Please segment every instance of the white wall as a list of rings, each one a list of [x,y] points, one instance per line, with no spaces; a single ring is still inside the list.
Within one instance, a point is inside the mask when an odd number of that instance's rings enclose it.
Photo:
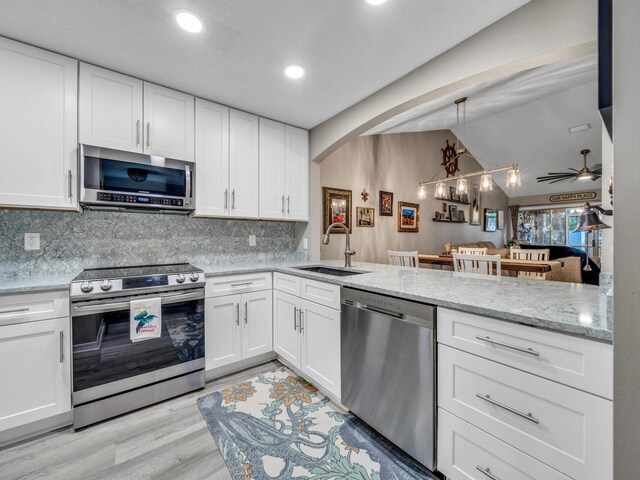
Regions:
[[[359,137],[335,151],[320,164],[321,186],[352,190],[353,210],[351,247],[357,252],[355,260],[380,263],[387,263],[387,250],[418,251],[422,253],[442,253],[446,240],[457,244],[484,240],[493,242],[500,247],[505,243],[506,229],[493,233],[483,232],[480,225],[437,223],[432,221],[435,210],[440,211],[442,201],[434,199],[434,186],[430,187],[428,198],[420,202],[417,198],[418,181],[428,180],[441,169],[442,154],[440,149],[445,147],[447,138],[451,144],[457,138],[449,131],[408,133]],[[397,201],[420,204],[420,233],[397,233]],[[508,218],[507,205],[508,199],[502,190],[495,186],[493,191],[482,196],[481,213],[485,207],[505,210],[505,222]],[[321,246],[321,259],[343,259],[345,243],[342,235],[334,235],[329,246]],[[355,216],[357,205],[376,208],[375,224],[374,228],[356,227]],[[379,217],[379,190],[394,192],[394,217]],[[481,169],[475,160],[466,157],[460,160],[460,168],[464,173]],[[321,201],[320,206],[312,215],[312,222],[322,223]],[[369,193],[369,200],[364,203],[360,194],[365,187]],[[469,207],[457,205],[464,209],[467,221],[469,217]]]
[[[462,89],[468,86],[496,79],[534,67],[596,53],[597,25],[597,0],[536,0],[529,3],[429,62],[372,95],[312,129],[310,136],[311,158],[320,161],[341,145],[361,134],[383,121],[422,103]]]
[[[640,74],[640,30],[637,25],[640,14],[640,2],[636,0],[615,0],[613,4],[614,14],[613,24],[614,62],[613,80],[614,96],[613,109],[615,170],[614,175],[614,204],[617,221],[614,228],[614,269],[615,273],[614,298],[615,317],[614,336],[614,479],[619,480],[635,480],[640,470],[640,383],[637,378],[640,367],[640,257],[637,250],[640,243],[640,223],[638,219],[638,205],[640,170],[639,154],[640,144],[638,106],[640,102],[640,90],[637,85]]]

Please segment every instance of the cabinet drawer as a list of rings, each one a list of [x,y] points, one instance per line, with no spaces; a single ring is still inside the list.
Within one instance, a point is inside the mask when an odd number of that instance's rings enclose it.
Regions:
[[[438,346],[438,373],[439,377],[438,406],[531,456],[571,477],[583,480],[610,479],[612,472],[612,402],[602,398],[442,345]]]
[[[443,308],[438,308],[438,342],[559,382],[567,385],[611,399],[613,391],[612,377],[613,365],[613,350],[611,345],[604,343],[508,322]]]
[[[300,297],[300,293],[301,278],[291,275],[274,272],[273,277],[274,289]]]
[[[69,316],[69,295],[68,291],[57,291],[55,292],[49,292],[33,294],[21,294],[4,296],[0,296],[0,325],[6,325],[33,321],[65,317]]]
[[[301,293],[300,295],[303,299],[317,303],[333,309],[340,310],[340,286],[332,284],[301,278]]]
[[[268,290],[272,288],[272,276],[271,272],[261,273],[236,275],[232,276],[208,277],[206,283],[205,292],[207,298],[216,297],[240,293],[246,293],[255,291]]]
[[[438,413],[438,469],[451,480],[492,480],[496,478],[502,480],[570,480],[570,478],[486,433],[453,415],[439,408]]]

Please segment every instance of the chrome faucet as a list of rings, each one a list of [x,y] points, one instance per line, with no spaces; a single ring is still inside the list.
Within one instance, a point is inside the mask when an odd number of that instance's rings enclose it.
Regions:
[[[350,236],[348,227],[342,223],[337,222],[330,225],[326,231],[323,238],[322,242],[324,245],[328,245],[330,241],[330,234],[331,230],[335,227],[340,227],[344,229],[346,238],[346,243],[344,255],[345,255],[345,268],[351,268],[351,257],[357,253],[350,249]]]

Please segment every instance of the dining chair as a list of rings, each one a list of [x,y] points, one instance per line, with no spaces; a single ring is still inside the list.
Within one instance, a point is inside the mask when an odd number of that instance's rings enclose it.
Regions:
[[[419,262],[418,251],[409,252],[399,251],[394,251],[388,250],[388,263],[391,265],[412,267],[419,268]]]
[[[494,276],[501,276],[501,259],[500,255],[486,255],[464,254],[454,253],[453,255],[454,271],[459,272]]]
[[[550,249],[514,249],[516,248],[510,250],[510,258],[516,260],[549,261]],[[547,273],[527,272],[520,272],[519,270],[517,277],[535,280],[547,280]]]
[[[468,255],[487,255],[487,248],[485,247],[458,247],[458,252],[459,254]]]

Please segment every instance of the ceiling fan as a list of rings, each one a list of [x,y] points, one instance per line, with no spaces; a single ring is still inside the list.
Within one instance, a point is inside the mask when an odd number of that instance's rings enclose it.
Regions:
[[[572,182],[578,179],[581,180],[586,180],[590,179],[594,181],[602,177],[602,164],[594,164],[591,168],[587,167],[587,156],[591,151],[588,149],[584,149],[580,152],[584,159],[583,168],[579,170],[572,168],[568,168],[574,172],[550,172],[545,176],[537,177],[537,182],[548,182],[551,184],[570,179]]]

